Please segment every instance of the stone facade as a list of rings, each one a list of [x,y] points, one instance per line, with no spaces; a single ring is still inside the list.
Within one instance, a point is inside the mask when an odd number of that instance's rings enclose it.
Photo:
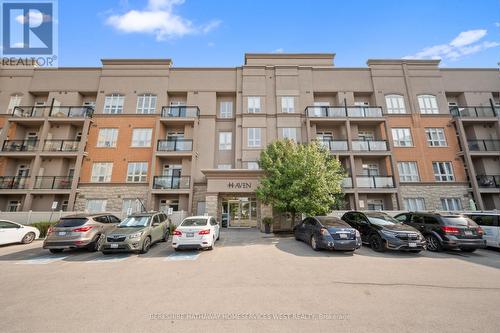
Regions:
[[[191,212],[193,215],[198,214],[197,209],[198,203],[201,202],[206,202],[206,197],[207,185],[205,184],[194,184],[193,187],[192,212]],[[205,208],[206,210],[206,205]]]
[[[110,186],[103,184],[98,184],[94,185],[80,185],[75,204],[75,210],[80,211],[85,211],[87,199],[107,199],[106,210],[108,211],[117,212],[122,210],[123,199],[140,199],[144,204],[147,207],[148,186],[131,184],[123,185],[118,185],[114,184]]]
[[[459,198],[461,201],[463,209],[468,209],[469,205],[469,197],[467,185],[461,184],[448,184],[445,183],[441,184],[432,184],[427,185],[423,184],[401,185],[400,189],[402,198],[423,198],[425,203],[426,210],[442,210],[441,202],[441,198]]]
[[[210,216],[218,216],[218,196],[216,195],[206,195],[206,213]]]

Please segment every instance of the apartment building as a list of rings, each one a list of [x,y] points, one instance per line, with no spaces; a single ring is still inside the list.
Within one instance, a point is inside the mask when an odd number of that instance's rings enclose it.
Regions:
[[[366,68],[339,68],[334,66],[334,54],[245,54],[244,65],[234,68],[179,68],[167,59],[106,59],[99,68],[0,68],[0,75],[0,176],[0,210],[56,210],[123,211],[140,209],[138,199],[149,209],[183,210],[193,214],[214,214],[232,226],[254,226],[265,216],[273,215],[272,208],[260,203],[254,194],[262,174],[258,163],[260,151],[274,139],[289,138],[304,143],[317,140],[339,158],[347,173],[344,183],[345,209],[468,209],[472,202],[480,209],[500,209],[500,77],[497,69],[441,69],[437,60],[368,60]]]

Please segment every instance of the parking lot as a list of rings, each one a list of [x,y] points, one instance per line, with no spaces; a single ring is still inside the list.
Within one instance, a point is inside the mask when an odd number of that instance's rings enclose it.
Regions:
[[[221,239],[213,251],[174,253],[169,243],[158,243],[145,255],[125,254],[105,255],[83,251],[69,251],[53,256],[41,248],[42,242],[36,241],[29,245],[0,246],[0,319],[2,332],[32,331],[49,332],[111,332],[157,330],[162,331],[301,331],[305,330],[334,331],[459,331],[497,332],[500,321],[500,251],[480,250],[472,254],[456,252],[410,254],[406,253],[376,253],[366,246],[353,253],[315,252],[307,245],[286,236],[267,236],[251,229],[223,230]]]

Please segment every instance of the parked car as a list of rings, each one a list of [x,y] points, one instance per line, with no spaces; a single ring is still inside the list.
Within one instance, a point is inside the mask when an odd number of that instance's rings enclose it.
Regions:
[[[90,251],[98,251],[105,240],[105,233],[113,228],[120,222],[119,218],[113,215],[105,213],[100,213],[96,214],[79,214],[66,216],[62,218],[53,226],[49,229],[43,244],[43,248],[53,253],[57,253],[61,252],[65,249],[86,248]]]
[[[317,216],[315,217],[307,217],[297,225],[293,229],[296,240],[303,241],[311,245],[312,249],[316,251],[321,249],[347,251],[353,251],[356,249],[360,248],[362,243],[360,233],[345,222],[336,217],[322,216]]]
[[[418,253],[425,249],[426,243],[424,237],[419,231],[412,227],[404,224],[387,214],[382,212],[374,211],[352,211],[344,214],[342,220],[346,221],[349,225],[356,229],[360,232],[363,243],[369,244],[374,251],[381,252],[388,250],[397,250],[408,251]]]
[[[41,232],[36,228],[32,227],[23,225],[15,222],[4,220],[0,220],[0,245],[15,243],[29,244],[35,239],[39,238]]]
[[[149,212],[147,213],[136,213],[131,215],[126,218],[112,230],[106,234],[105,241],[101,248],[102,254],[108,254],[114,252],[132,252],[147,253],[152,245],[158,242],[166,242],[170,236],[168,216],[162,212]]]
[[[487,246],[498,248],[500,248],[500,212],[471,212],[462,214],[475,222],[482,228],[484,233],[482,238],[486,240]]]
[[[442,213],[412,212],[399,214],[395,218],[405,224],[413,227],[420,231],[424,236],[426,240],[428,250],[437,252],[446,249],[459,249],[465,252],[473,252],[477,249],[486,247],[486,241],[483,237],[483,230],[473,221],[463,216],[454,214]]]
[[[172,245],[174,250],[187,249],[205,249],[212,250],[216,242],[220,237],[220,225],[213,216],[192,216],[184,219],[180,225],[174,230],[173,234]]]

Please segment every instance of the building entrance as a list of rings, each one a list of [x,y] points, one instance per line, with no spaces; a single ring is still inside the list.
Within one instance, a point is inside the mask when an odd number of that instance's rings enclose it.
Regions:
[[[222,198],[222,227],[255,227],[257,224],[257,203],[256,198],[244,197],[233,197],[229,198]]]

